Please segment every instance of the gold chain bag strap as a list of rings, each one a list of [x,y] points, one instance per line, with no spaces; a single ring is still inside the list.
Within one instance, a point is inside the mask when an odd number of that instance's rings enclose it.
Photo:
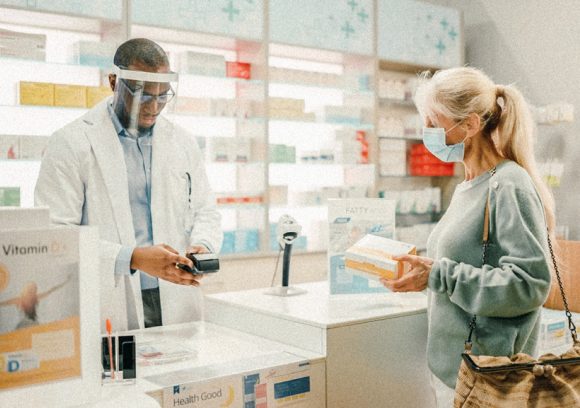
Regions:
[[[510,357],[482,356],[471,355],[472,336],[476,326],[476,316],[474,315],[469,324],[469,333],[462,358],[455,390],[454,407],[501,408],[525,408],[529,407],[542,408],[580,408],[580,345],[564,291],[551,241],[548,233],[548,245],[566,312],[569,328],[573,342],[573,347],[562,355],[546,354],[536,359],[524,353],[519,353]],[[489,196],[485,209],[484,224],[482,266],[486,264],[489,233]],[[490,173],[495,175],[495,167]]]

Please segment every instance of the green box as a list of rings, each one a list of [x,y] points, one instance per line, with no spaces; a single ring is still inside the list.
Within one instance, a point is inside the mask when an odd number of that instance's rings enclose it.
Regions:
[[[20,187],[0,187],[0,206],[13,206],[20,207]]]

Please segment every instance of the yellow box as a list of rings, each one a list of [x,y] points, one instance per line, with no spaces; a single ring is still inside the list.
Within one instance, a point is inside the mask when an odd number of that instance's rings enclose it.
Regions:
[[[54,106],[71,107],[78,107],[82,108],[86,107],[86,86],[76,85],[54,84]]]
[[[50,83],[20,81],[19,86],[19,99],[21,105],[31,105],[54,106],[54,84]]]
[[[86,86],[86,107],[91,108],[100,102],[104,99],[112,95],[113,94],[109,86],[102,86],[98,87]]]

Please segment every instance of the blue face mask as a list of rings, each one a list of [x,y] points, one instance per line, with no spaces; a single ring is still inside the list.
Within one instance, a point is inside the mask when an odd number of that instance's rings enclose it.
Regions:
[[[446,132],[444,128],[433,128],[423,127],[423,142],[426,148],[435,156],[443,162],[462,162],[464,158],[465,145],[463,141],[453,145],[446,145]],[[457,124],[447,131],[452,130]]]

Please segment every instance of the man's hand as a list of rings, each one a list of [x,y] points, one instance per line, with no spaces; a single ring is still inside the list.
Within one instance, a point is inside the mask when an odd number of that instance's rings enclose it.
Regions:
[[[140,270],[152,276],[177,284],[186,285],[199,286],[198,276],[192,274],[176,267],[177,263],[184,264],[193,268],[193,264],[191,260],[179,254],[175,249],[165,244],[159,244],[152,246],[135,248],[132,255],[131,262],[131,268]]]
[[[193,253],[210,253],[210,252],[207,247],[206,247],[202,245],[194,245],[187,248],[186,254]]]
[[[393,256],[393,259],[397,261],[401,261],[409,263],[412,268],[400,278],[396,280],[388,280],[382,279],[380,280],[383,285],[394,292],[398,292],[421,291],[427,287],[429,276],[433,262],[433,259],[414,255],[402,255],[398,256]]]

